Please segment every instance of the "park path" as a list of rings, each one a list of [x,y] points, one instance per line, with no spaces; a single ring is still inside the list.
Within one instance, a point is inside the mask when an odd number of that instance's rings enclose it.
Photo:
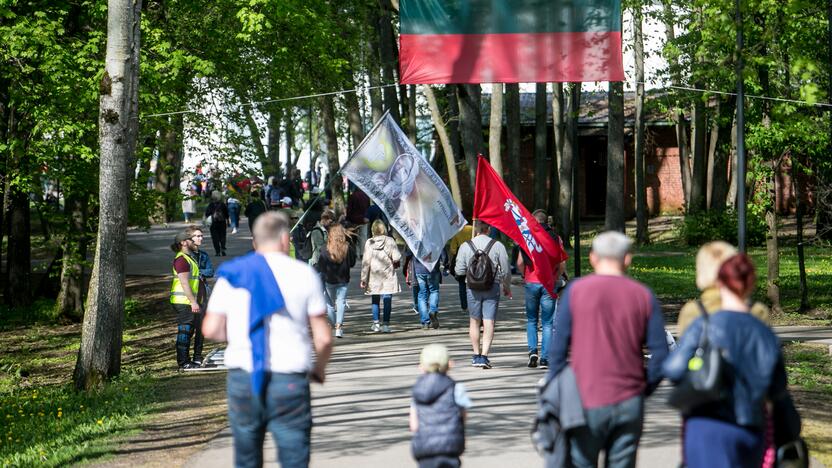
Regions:
[[[495,368],[486,371],[470,367],[470,347],[467,336],[467,315],[460,311],[455,282],[445,282],[441,287],[440,330],[420,330],[417,315],[411,311],[411,296],[408,290],[395,296],[391,335],[370,333],[369,300],[362,295],[355,280],[350,288],[344,339],[337,339],[325,386],[313,385],[313,409],[312,466],[318,468],[352,466],[373,467],[414,466],[409,450],[408,413],[411,386],[418,376],[418,354],[424,345],[437,341],[447,345],[457,366],[450,373],[456,380],[465,384],[475,405],[470,412],[467,428],[467,448],[463,460],[465,464],[484,467],[535,466],[542,462],[530,443],[529,431],[535,408],[535,388],[544,371],[526,368],[525,320],[522,286],[513,286],[514,299],[503,301],[491,358]],[[677,467],[679,460],[679,416],[663,403],[667,387],[663,386],[648,401],[638,467]],[[128,275],[169,276],[172,253],[168,247],[176,233],[185,224],[175,223],[165,227],[153,227],[149,232],[133,231],[128,234]],[[231,432],[226,428],[191,459],[184,461],[185,466],[203,468],[232,466]],[[212,257],[216,264],[251,250],[250,237],[245,224],[238,234],[228,236],[228,257]],[[781,330],[789,338],[832,340],[832,328],[788,327]],[[271,438],[267,437],[264,455],[268,466],[276,466],[276,454]],[[211,253],[210,239],[206,237],[204,248]]]

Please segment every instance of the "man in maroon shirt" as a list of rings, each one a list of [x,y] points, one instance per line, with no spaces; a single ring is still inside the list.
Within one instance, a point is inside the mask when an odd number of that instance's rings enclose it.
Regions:
[[[626,270],[631,263],[630,240],[623,233],[609,231],[600,234],[593,240],[590,261],[595,273],[573,281],[561,294],[550,355],[550,379],[567,366],[567,355],[576,377],[578,389],[585,412],[587,425],[570,432],[570,453],[574,467],[596,467],[600,451],[604,451],[607,467],[634,467],[643,424],[644,398],[653,392],[661,380],[661,366],[668,353],[661,308],[653,293],[644,285],[626,276]],[[645,344],[652,355],[645,368],[643,349]]]

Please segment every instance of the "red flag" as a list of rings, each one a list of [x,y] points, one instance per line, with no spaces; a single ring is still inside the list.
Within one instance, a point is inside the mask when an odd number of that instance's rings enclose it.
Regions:
[[[547,291],[555,298],[554,288],[556,281],[556,267],[568,257],[560,244],[543,228],[510,190],[483,157],[479,156],[477,169],[474,208],[474,217],[496,228],[508,236],[519,245],[531,260],[531,265],[526,266],[529,273],[533,272]]]

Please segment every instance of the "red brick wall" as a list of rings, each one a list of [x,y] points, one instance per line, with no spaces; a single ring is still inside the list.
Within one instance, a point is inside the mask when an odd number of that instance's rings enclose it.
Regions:
[[[645,163],[646,169],[647,199],[648,209],[651,215],[656,215],[662,213],[671,213],[676,214],[684,209],[684,194],[681,177],[678,147],[660,147],[647,157]]]

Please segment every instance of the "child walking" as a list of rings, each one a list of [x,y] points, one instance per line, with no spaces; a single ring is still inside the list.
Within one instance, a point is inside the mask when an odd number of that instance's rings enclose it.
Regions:
[[[440,344],[430,344],[423,349],[420,356],[420,369],[423,373],[413,387],[413,398],[410,410],[410,429],[413,434],[411,452],[421,468],[455,468],[461,466],[460,457],[465,449],[465,426],[466,411],[473,405],[462,383],[457,383],[446,374],[451,366],[447,348]]]

